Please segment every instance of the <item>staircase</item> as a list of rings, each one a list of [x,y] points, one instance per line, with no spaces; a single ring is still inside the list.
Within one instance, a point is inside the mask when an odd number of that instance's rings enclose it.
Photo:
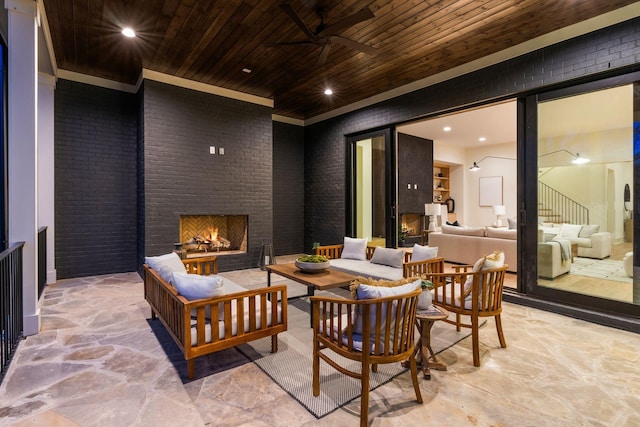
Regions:
[[[538,222],[564,223],[575,224],[589,224],[589,211],[587,207],[577,202],[547,185],[539,181],[538,184]]]

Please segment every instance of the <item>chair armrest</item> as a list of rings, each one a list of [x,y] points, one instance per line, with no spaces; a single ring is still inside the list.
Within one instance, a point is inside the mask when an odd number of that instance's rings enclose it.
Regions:
[[[218,272],[217,256],[206,256],[204,257],[200,257],[182,260],[188,273],[193,274],[208,275],[217,274]]]
[[[444,273],[444,258],[439,257],[426,260],[411,262],[407,262],[403,263],[403,278],[417,277],[423,274],[428,273]]]
[[[473,268],[473,265],[452,265],[451,268],[455,270],[457,272],[461,272],[461,270],[464,272],[468,272],[470,271],[468,270]]]
[[[340,258],[344,245],[342,244],[337,244],[335,245],[328,245],[320,246],[316,247],[315,252],[316,255],[320,255],[324,256],[329,259],[336,259]]]

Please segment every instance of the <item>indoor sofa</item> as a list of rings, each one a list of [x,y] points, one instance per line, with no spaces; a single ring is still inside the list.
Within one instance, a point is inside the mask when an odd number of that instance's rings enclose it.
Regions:
[[[538,237],[538,241],[567,240],[577,245],[577,256],[582,257],[599,259],[603,259],[611,255],[612,240],[611,233],[599,231],[600,225],[594,225],[543,223],[538,227],[539,233],[542,232],[542,238]]]
[[[442,224],[441,231],[431,232],[428,237],[429,246],[438,247],[438,254],[448,262],[472,265],[483,256],[496,250],[502,251],[505,256],[505,264],[509,264],[508,271],[517,273],[517,229],[486,227],[470,227]]]

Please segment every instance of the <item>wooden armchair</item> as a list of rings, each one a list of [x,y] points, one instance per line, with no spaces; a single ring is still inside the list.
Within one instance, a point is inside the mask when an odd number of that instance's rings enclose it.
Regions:
[[[473,359],[473,363],[476,367],[480,366],[479,343],[479,319],[483,317],[494,317],[499,340],[502,348],[506,348],[506,343],[503,333],[500,316],[502,311],[502,297],[505,274],[509,266],[505,265],[499,268],[482,270],[475,272],[469,271],[472,266],[454,266],[455,272],[447,273],[428,273],[422,276],[433,282],[436,286],[433,292],[433,303],[442,307],[456,314],[455,321],[445,320],[445,322],[455,324],[459,332],[463,326],[472,329]],[[463,323],[461,319],[462,314],[470,317],[470,323]]]
[[[418,382],[416,360],[412,357],[414,349],[416,307],[421,288],[407,294],[371,299],[356,300],[317,296],[312,296],[314,346],[313,353],[313,394],[317,397],[320,393],[320,358],[343,374],[361,380],[361,403],[360,426],[366,426],[368,422],[370,368],[376,373],[378,364],[391,363],[399,363],[408,359],[416,398],[419,403],[423,402]],[[322,351],[330,350],[344,357],[361,363],[361,369],[355,372],[339,365]]]

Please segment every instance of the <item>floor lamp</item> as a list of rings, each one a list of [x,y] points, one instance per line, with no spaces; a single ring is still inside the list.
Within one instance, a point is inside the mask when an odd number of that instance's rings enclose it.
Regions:
[[[429,203],[425,205],[425,215],[429,217],[429,222],[428,231],[436,231],[437,225],[437,216],[441,215],[441,204]]]

